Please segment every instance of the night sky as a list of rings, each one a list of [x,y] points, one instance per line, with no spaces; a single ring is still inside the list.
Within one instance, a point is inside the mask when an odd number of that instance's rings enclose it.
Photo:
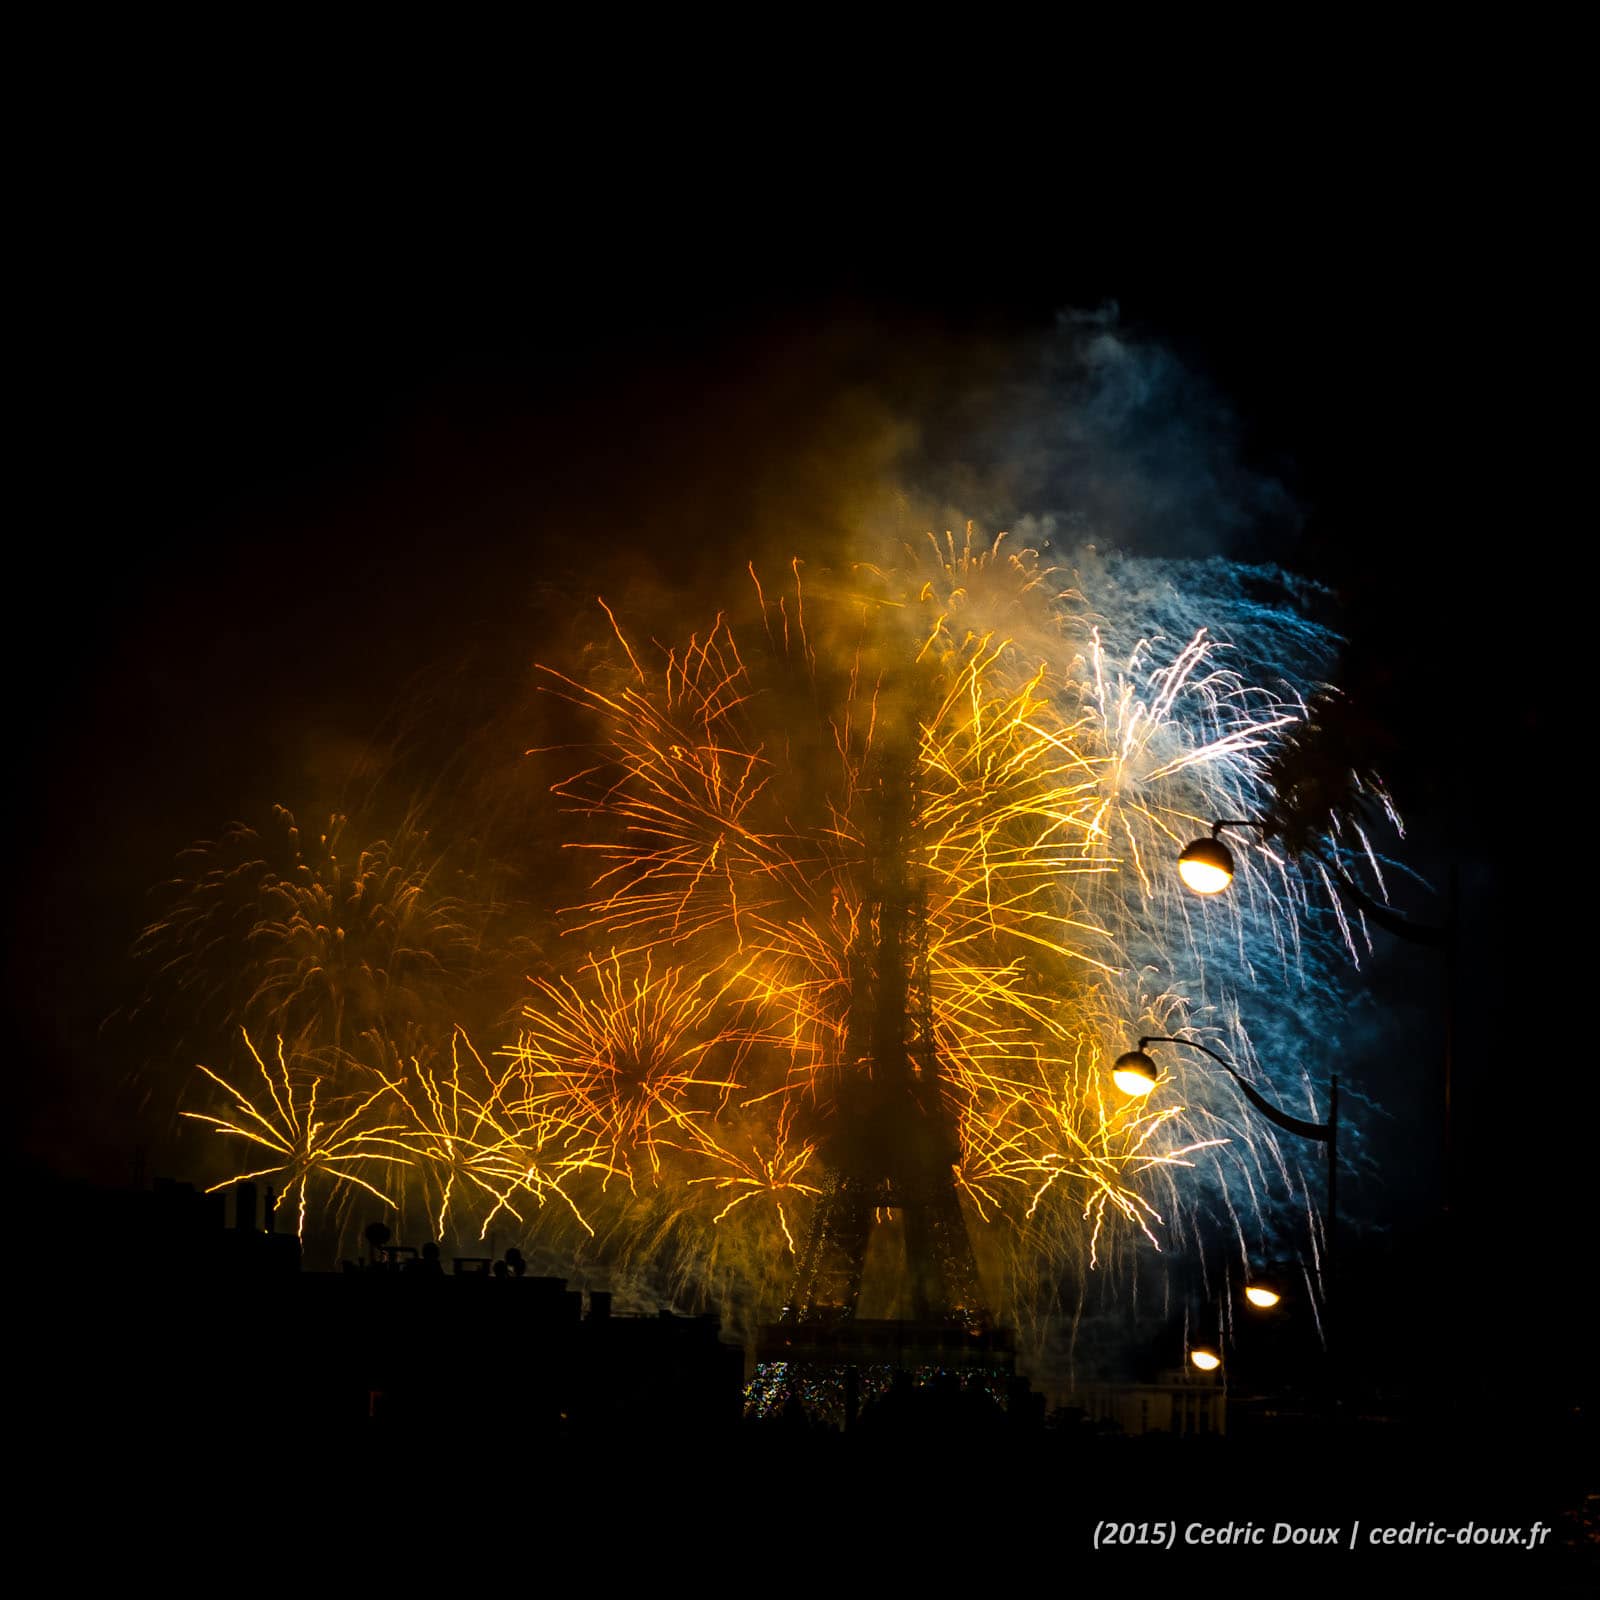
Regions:
[[[313,189],[275,181],[264,164],[180,174],[111,152],[43,210],[26,331],[26,473],[42,486],[12,537],[12,712],[13,1130],[28,1165],[126,1182],[132,1162],[98,1038],[154,884],[178,848],[235,818],[313,794],[424,668],[525,628],[534,580],[591,594],[646,575],[691,590],[740,549],[741,530],[847,515],[850,484],[871,475],[886,419],[913,425],[895,470],[943,486],[998,395],[1057,380],[1028,365],[1066,311],[1117,311],[1117,328],[1182,378],[1167,404],[1226,469],[1208,511],[1122,504],[1110,544],[1278,562],[1337,591],[1342,683],[1362,708],[1411,835],[1407,859],[1436,882],[1458,862],[1467,916],[1462,1150],[1484,1246],[1486,1316],[1513,1258],[1534,1276],[1569,1268],[1582,1216],[1538,1222],[1507,1191],[1572,1158],[1519,1147],[1513,1179],[1485,1159],[1533,1108],[1529,1053],[1587,1020],[1556,1009],[1588,954],[1558,881],[1573,835],[1517,815],[1522,790],[1540,807],[1573,758],[1545,679],[1544,645],[1577,624],[1558,599],[1574,522],[1553,484],[1570,436],[1558,385],[1563,290],[1530,218],[1464,188],[1446,216],[1396,182],[1341,219],[1303,215],[1244,234],[1234,223],[1270,196],[1253,190],[1216,209],[1194,199],[1137,242],[1085,210],[1068,227],[987,199],[971,226],[788,206],[776,192],[690,214],[664,192],[588,197],[532,182],[494,206],[430,204],[396,181],[371,194],[344,171]],[[1373,1036],[1352,1075],[1367,1082],[1430,1046],[1439,1017],[1426,960],[1384,949],[1364,982],[1397,1015],[1398,1048]],[[1424,1213],[1431,1181],[1410,1123],[1376,1135],[1397,1217]],[[1385,1095],[1401,1117],[1423,1110],[1415,1077]],[[1528,1356],[1550,1329],[1507,1335]]]

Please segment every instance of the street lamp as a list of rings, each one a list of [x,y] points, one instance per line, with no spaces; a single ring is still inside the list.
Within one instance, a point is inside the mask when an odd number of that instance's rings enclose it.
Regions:
[[[1337,893],[1381,928],[1409,942],[1448,950],[1452,942],[1455,919],[1453,885],[1450,913],[1444,926],[1420,924],[1370,898],[1350,877],[1337,861],[1314,849],[1307,852],[1326,870]],[[1218,894],[1229,887],[1235,872],[1232,854],[1218,836],[1223,829],[1253,828],[1267,833],[1270,825],[1266,819],[1222,819],[1212,822],[1210,836],[1191,841],[1178,856],[1179,877],[1192,891],[1204,895]]]
[[[1204,1054],[1227,1071],[1254,1109],[1280,1130],[1327,1145],[1327,1192],[1325,1222],[1327,1245],[1326,1289],[1324,1294],[1327,1347],[1332,1352],[1332,1291],[1337,1192],[1337,1165],[1338,1075],[1330,1076],[1328,1122],[1316,1123],[1291,1116],[1266,1100],[1224,1056],[1198,1041],[1170,1036],[1141,1037],[1136,1048],[1119,1057],[1113,1067],[1113,1082],[1130,1097],[1146,1095],[1154,1088],[1160,1072],[1146,1048],[1154,1043],[1182,1045]],[[1253,1305],[1263,1308],[1276,1304],[1280,1297],[1269,1288],[1263,1286],[1245,1292]],[[1200,1366],[1198,1351],[1192,1355]]]
[[[1275,1290],[1263,1284],[1258,1283],[1247,1286],[1244,1291],[1245,1297],[1250,1304],[1261,1309],[1271,1309],[1280,1303],[1281,1295]]]
[[[1178,857],[1178,870],[1183,883],[1196,893],[1209,896],[1220,893],[1228,888],[1232,881],[1235,869],[1232,853],[1218,836],[1223,828],[1256,825],[1246,820],[1220,820],[1213,823],[1210,836],[1191,841]]]
[[[1201,1371],[1209,1372],[1214,1371],[1221,1366],[1221,1359],[1213,1350],[1198,1347],[1191,1350],[1190,1359],[1193,1365]]]
[[[1159,1074],[1155,1064],[1142,1048],[1142,1040],[1140,1049],[1128,1052],[1117,1058],[1112,1070],[1113,1081],[1120,1090],[1131,1098],[1137,1098],[1149,1094],[1156,1086]]]
[[[1454,1079],[1453,1062],[1458,996],[1457,931],[1459,920],[1459,894],[1455,869],[1450,872],[1446,916],[1444,924],[1421,924],[1376,901],[1366,894],[1337,860],[1315,849],[1306,851],[1324,870],[1327,881],[1346,906],[1353,907],[1374,925],[1408,943],[1440,950],[1445,960],[1445,1033],[1443,1054],[1442,1125],[1445,1212],[1452,1211],[1454,1163]],[[1232,854],[1219,836],[1223,829],[1254,828],[1266,834],[1272,831],[1268,819],[1219,819],[1211,824],[1210,836],[1190,841],[1177,858],[1179,878],[1190,890],[1205,897],[1220,894],[1231,885],[1235,868]]]

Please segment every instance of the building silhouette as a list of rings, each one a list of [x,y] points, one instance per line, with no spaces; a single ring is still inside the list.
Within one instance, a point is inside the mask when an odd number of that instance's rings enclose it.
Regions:
[[[116,1435],[132,1442],[215,1435],[281,1437],[295,1429],[492,1436],[508,1433],[531,1442],[662,1435],[688,1439],[734,1429],[741,1418],[744,1351],[723,1341],[715,1316],[614,1316],[609,1293],[578,1293],[559,1278],[529,1276],[521,1259],[444,1258],[436,1245],[388,1242],[337,1272],[304,1271],[295,1235],[272,1230],[251,1184],[234,1191],[231,1224],[223,1194],[199,1195],[187,1184],[161,1183],[146,1191],[107,1191],[67,1185],[55,1200],[61,1227],[80,1245],[38,1262],[25,1287],[40,1337],[19,1396],[21,1407],[44,1430]]]

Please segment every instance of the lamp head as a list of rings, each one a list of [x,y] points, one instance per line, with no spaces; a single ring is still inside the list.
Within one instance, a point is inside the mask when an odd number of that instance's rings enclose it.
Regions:
[[[1246,1287],[1244,1293],[1250,1304],[1261,1309],[1269,1309],[1279,1304],[1281,1299],[1281,1293],[1264,1283],[1255,1283]]]
[[[1215,895],[1230,886],[1234,873],[1234,862],[1230,850],[1216,836],[1194,840],[1185,847],[1178,859],[1179,875],[1186,886],[1200,895]]]
[[[1190,1351],[1190,1360],[1196,1368],[1204,1372],[1211,1372],[1217,1370],[1221,1365],[1221,1359],[1215,1352],[1209,1349],[1197,1347]]]
[[[1130,1097],[1135,1098],[1147,1095],[1155,1088],[1159,1075],[1159,1070],[1151,1058],[1141,1049],[1136,1049],[1119,1056],[1113,1065],[1112,1078],[1117,1088]]]

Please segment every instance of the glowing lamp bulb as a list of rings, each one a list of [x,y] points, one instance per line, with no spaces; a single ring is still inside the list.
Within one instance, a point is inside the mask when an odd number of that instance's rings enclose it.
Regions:
[[[1178,860],[1179,875],[1186,886],[1200,895],[1215,895],[1229,887],[1235,872],[1231,851],[1217,838],[1202,838],[1191,842],[1182,852]]]
[[[1256,1285],[1245,1288],[1245,1295],[1248,1301],[1253,1305],[1264,1309],[1273,1307],[1279,1303],[1281,1298],[1280,1294],[1273,1290],[1263,1286]]]
[[[1158,1076],[1158,1070],[1151,1058],[1142,1051],[1137,1050],[1124,1053],[1113,1065],[1112,1078],[1115,1085],[1124,1094],[1133,1098],[1145,1096],[1155,1088]]]
[[[1208,1349],[1196,1348],[1190,1352],[1190,1358],[1194,1366],[1200,1370],[1208,1372],[1214,1371],[1220,1367],[1221,1363],[1220,1357]]]

